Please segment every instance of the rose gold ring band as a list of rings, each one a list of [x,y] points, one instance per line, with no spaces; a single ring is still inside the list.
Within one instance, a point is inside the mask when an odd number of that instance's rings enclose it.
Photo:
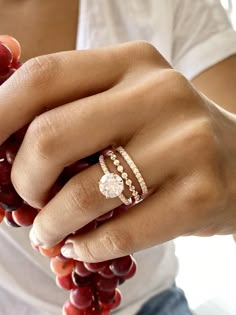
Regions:
[[[123,147],[120,146],[114,149],[107,150],[106,155],[110,158],[117,170],[119,174],[115,173],[111,173],[108,168],[105,161],[105,157],[102,153],[99,158],[99,162],[104,174],[99,182],[99,189],[102,194],[107,198],[114,198],[119,197],[122,202],[126,205],[136,204],[142,201],[148,193],[148,189],[146,184],[142,176],[135,163],[128,154]],[[132,171],[138,182],[142,191],[142,195],[139,194],[135,186],[131,180],[128,176],[127,172],[125,172],[123,167],[117,155],[114,151],[118,152],[123,158],[129,167]],[[127,185],[132,195],[128,198],[123,194],[124,189],[126,184]]]

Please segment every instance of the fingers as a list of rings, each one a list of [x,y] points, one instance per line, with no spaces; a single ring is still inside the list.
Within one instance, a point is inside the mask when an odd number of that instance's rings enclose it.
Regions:
[[[41,208],[45,206],[49,190],[55,182],[64,167],[78,160],[101,150],[111,144],[124,145],[140,127],[144,123],[141,117],[135,118],[134,113],[138,111],[137,106],[140,102],[140,97],[149,90],[148,84],[141,84],[138,93],[137,88],[132,86],[130,80],[121,89],[119,85],[101,93],[86,97],[50,110],[38,116],[30,125],[13,165],[11,176],[12,182],[18,194],[32,206],[36,208]],[[121,76],[121,68],[124,76],[124,67],[127,67],[127,47],[120,44],[119,48],[111,48],[100,54],[104,57],[97,64],[92,63],[95,68],[91,69],[92,59],[99,59],[100,52],[90,51],[85,55],[81,52],[72,52],[67,54],[48,56],[48,60],[53,60],[59,64],[53,68],[63,70],[63,76],[59,74],[55,75],[52,88],[45,88],[44,93],[39,96],[32,85],[33,80],[27,79],[26,88],[19,90],[16,83],[15,93],[19,95],[19,102],[24,101],[24,108],[20,112],[22,116],[26,117],[32,114],[31,107],[34,112],[47,100],[48,107],[58,105],[60,97],[68,97],[68,93],[73,85],[76,92],[76,99],[81,97],[85,94],[92,94],[97,91],[114,84]],[[115,61],[120,52],[124,64],[117,70],[112,68],[119,66],[119,61],[115,66],[111,60]],[[91,70],[97,79],[83,76],[83,71],[91,73]],[[62,82],[67,75],[72,80],[68,86]],[[9,127],[19,120],[17,114],[10,117],[16,121],[9,123]],[[77,73],[71,68],[71,64],[81,70]],[[112,75],[107,73],[105,69],[110,68]],[[80,83],[78,88],[78,83],[86,79],[86,83]],[[64,63],[70,60],[69,67]],[[122,53],[122,49],[126,51],[126,54]],[[84,70],[87,63],[87,71]],[[55,94],[59,97],[55,100]],[[36,92],[35,97],[31,94]],[[58,91],[54,90],[55,85]],[[99,67],[103,68],[100,72]],[[27,112],[24,112],[25,107]]]
[[[69,238],[66,243],[67,245],[62,249],[64,254],[67,252],[71,257],[87,262],[96,262],[103,261],[127,255],[172,239],[180,235],[183,231],[185,224],[184,216],[179,215],[182,205],[180,201],[179,194],[175,190],[170,191],[164,190],[151,196],[139,204],[130,209],[96,229],[78,236]],[[67,249],[69,244],[69,252]]]
[[[47,109],[50,109],[80,98],[106,90],[112,86],[117,82],[127,66],[126,58],[121,59],[119,56],[122,52],[123,46],[119,45],[113,47],[90,50],[64,52],[35,58],[27,62],[5,83],[1,86],[0,93],[0,117],[4,117],[4,122],[2,121],[0,127],[0,143],[2,143],[13,133],[31,121]]]
[[[14,161],[11,174],[12,182],[18,194],[32,206],[36,208],[40,208],[44,207],[47,200],[49,190],[53,185],[65,166],[69,165],[76,161],[100,151],[108,146],[117,142],[121,145],[123,140],[119,140],[129,138],[134,131],[138,128],[139,121],[130,125],[130,117],[132,109],[136,105],[134,100],[132,105],[130,101],[129,109],[121,105],[124,101],[122,97],[106,92],[64,105],[43,114],[36,118],[30,126]]]
[[[62,189],[41,211],[35,219],[33,227],[36,238],[46,247],[51,247],[58,243],[69,234],[78,230],[100,216],[121,204],[120,198],[106,199],[99,190],[98,180],[104,175],[99,165],[93,165],[78,175],[73,177]]]
[[[35,219],[33,227],[35,235],[39,242],[48,247],[52,247],[73,232],[78,230],[97,218],[122,204],[120,198],[108,199],[105,198],[100,191],[98,182],[104,174],[99,163],[90,167],[71,179],[42,210]],[[142,153],[143,148],[136,147],[131,143],[126,149],[130,156],[134,156],[136,164],[144,178],[150,193],[154,190],[156,183],[160,183],[165,175],[161,171],[154,175],[151,175],[152,171],[150,169],[149,161],[145,159],[145,154]],[[137,180],[128,166],[123,162],[124,170],[132,181],[140,194],[141,192]],[[106,161],[108,168],[111,172],[118,172],[109,158]],[[127,186],[123,194],[129,198],[130,194]],[[120,156],[120,161],[123,161]]]

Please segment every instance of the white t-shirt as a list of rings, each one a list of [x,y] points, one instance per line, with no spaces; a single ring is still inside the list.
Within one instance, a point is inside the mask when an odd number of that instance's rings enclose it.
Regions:
[[[190,79],[202,71],[236,52],[236,34],[233,30],[219,1],[215,0],[108,0],[81,0],[77,43],[77,49],[87,49],[140,39],[144,39],[155,45],[158,49],[173,66],[182,72]],[[31,248],[28,237],[29,228],[16,229],[7,227],[3,224],[0,229],[0,315],[61,315],[61,308],[64,302],[68,297],[68,292],[59,289],[55,283],[55,278],[49,268],[49,259],[43,257]],[[123,301],[117,315],[133,315],[138,310],[145,300],[171,286],[174,282],[178,267],[177,260],[174,253],[174,246],[172,242],[168,242],[159,246],[140,252],[135,255],[138,262],[138,271],[136,276],[120,287],[123,294]]]

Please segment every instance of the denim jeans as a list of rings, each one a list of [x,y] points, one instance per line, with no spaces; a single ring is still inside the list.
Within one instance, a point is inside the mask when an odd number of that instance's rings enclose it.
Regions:
[[[153,297],[145,303],[136,315],[192,315],[192,312],[190,310],[185,296],[183,290],[174,286],[174,287],[163,292]]]

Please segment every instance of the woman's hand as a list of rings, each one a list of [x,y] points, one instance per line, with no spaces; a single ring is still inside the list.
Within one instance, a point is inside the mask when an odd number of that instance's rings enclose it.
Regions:
[[[30,60],[11,78],[0,89],[0,115],[2,119],[0,127],[0,142],[2,143],[14,132],[27,123],[32,121],[14,162],[12,170],[12,182],[19,195],[33,207],[42,208],[34,223],[34,232],[39,241],[47,247],[53,246],[72,232],[81,228],[96,218],[121,204],[120,198],[106,199],[99,190],[98,182],[103,173],[99,164],[92,166],[71,179],[51,201],[46,203],[48,193],[65,166],[101,150],[112,144],[124,146],[140,170],[151,193],[144,201],[96,229],[70,239],[74,246],[76,257],[84,261],[91,262],[111,259],[150,247],[182,235],[203,235],[224,234],[236,232],[235,192],[236,188],[236,121],[235,116],[222,109],[197,92],[189,82],[179,73],[174,70],[152,45],[142,41],[138,41],[100,49],[68,52],[44,56]]]

